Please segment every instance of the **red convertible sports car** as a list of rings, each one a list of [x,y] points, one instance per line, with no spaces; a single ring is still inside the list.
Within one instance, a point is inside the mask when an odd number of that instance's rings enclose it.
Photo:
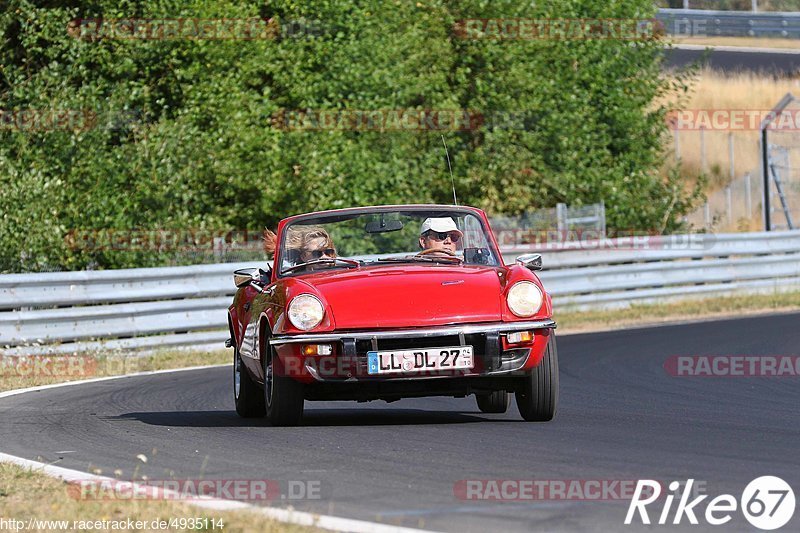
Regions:
[[[302,419],[305,400],[396,400],[407,397],[476,395],[478,408],[484,413],[503,413],[508,408],[508,394],[514,392],[521,417],[529,421],[548,421],[554,417],[558,394],[558,365],[551,299],[534,272],[542,268],[539,254],[521,255],[513,265],[505,266],[484,212],[472,207],[436,205],[407,205],[351,208],[292,216],[279,222],[274,262],[265,269],[239,270],[233,275],[238,289],[228,315],[231,338],[226,344],[234,348],[234,394],[237,413],[244,417],[267,417],[273,425],[297,425]]]

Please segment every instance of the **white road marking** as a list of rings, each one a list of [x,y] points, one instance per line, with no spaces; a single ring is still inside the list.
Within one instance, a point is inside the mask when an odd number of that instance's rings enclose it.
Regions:
[[[193,496],[191,500],[182,500],[179,493],[159,488],[161,495],[169,495],[171,499],[194,506],[217,511],[245,511],[258,513],[274,520],[297,525],[315,527],[335,531],[359,533],[424,533],[430,530],[425,530],[395,526],[362,520],[351,519],[327,515],[321,515],[288,509],[269,507],[262,507],[243,502],[209,497],[199,497]],[[65,468],[23,458],[0,452],[0,463],[8,463],[39,472],[71,483],[90,482],[100,482],[113,483],[122,488],[129,487],[144,494],[153,494],[153,487]],[[230,365],[210,365],[194,367],[144,372],[126,375],[104,377],[39,386],[0,392],[0,399],[31,392],[63,387],[160,374],[223,367]]]

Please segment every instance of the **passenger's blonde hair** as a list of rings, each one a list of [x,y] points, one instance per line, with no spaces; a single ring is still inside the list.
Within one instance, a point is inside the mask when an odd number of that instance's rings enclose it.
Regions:
[[[308,248],[308,243],[312,240],[318,238],[324,238],[325,242],[324,246],[334,248],[332,240],[329,234],[324,228],[317,226],[292,226],[287,230],[286,241],[286,249],[291,250],[302,251]],[[263,241],[263,249],[268,257],[274,256],[278,244],[276,234],[270,230],[265,228],[262,239]]]

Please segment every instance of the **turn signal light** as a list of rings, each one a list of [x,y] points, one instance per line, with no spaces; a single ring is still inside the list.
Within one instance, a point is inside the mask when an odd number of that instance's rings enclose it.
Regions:
[[[529,342],[533,340],[533,336],[532,332],[528,331],[522,332],[516,332],[507,334],[507,342],[511,344],[515,344],[520,343]]]
[[[315,344],[311,345],[304,345],[302,349],[303,356],[308,356],[319,355],[324,356],[331,355],[333,350],[331,345],[327,344]]]

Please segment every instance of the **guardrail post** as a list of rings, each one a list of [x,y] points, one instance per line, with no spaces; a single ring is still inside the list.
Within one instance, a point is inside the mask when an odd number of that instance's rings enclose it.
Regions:
[[[735,164],[734,143],[733,134],[731,131],[729,134],[729,171],[731,183],[735,178]]]
[[[566,240],[567,230],[568,232],[567,219],[567,208],[566,204],[562,203],[557,203],[556,208],[557,229],[560,240]]]
[[[752,218],[752,208],[751,185],[751,176],[749,172],[744,176],[745,198],[745,206],[748,219]]]
[[[702,126],[700,126],[700,140],[701,162],[701,169],[704,174],[706,171],[706,156],[705,133],[705,128]]]
[[[601,199],[599,206],[599,211],[600,233],[602,237],[606,237],[606,233],[607,229],[606,224],[606,217],[604,201]]]
[[[763,207],[764,213],[765,231],[771,231],[770,202],[770,186],[768,162],[768,142],[767,129],[765,126],[762,130],[761,149],[763,181],[763,185],[764,189],[763,194]]]

